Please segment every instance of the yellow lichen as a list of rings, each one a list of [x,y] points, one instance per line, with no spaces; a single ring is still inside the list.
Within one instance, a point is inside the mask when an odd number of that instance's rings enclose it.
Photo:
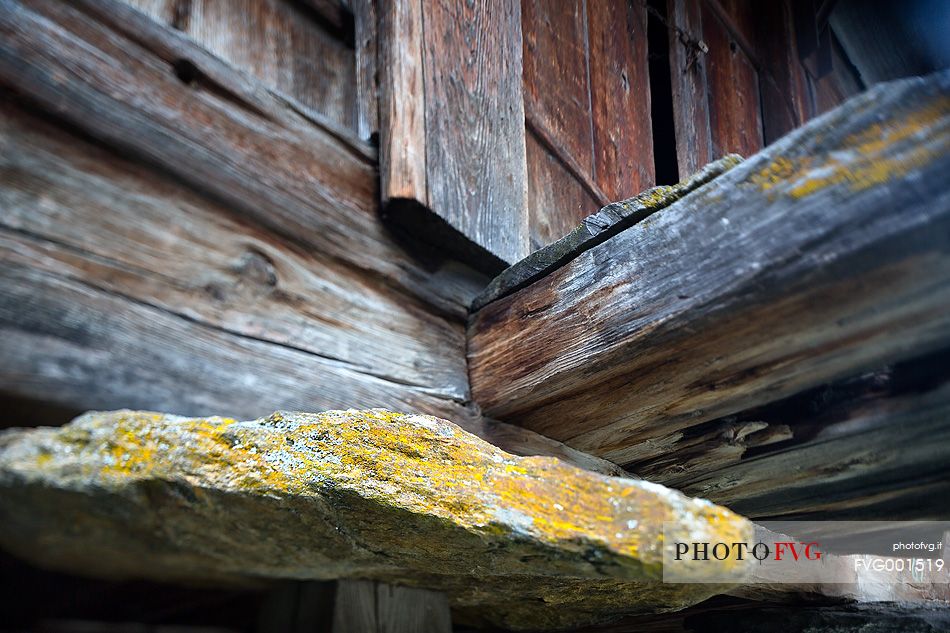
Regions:
[[[947,118],[950,111],[950,97],[941,97],[924,106],[882,122],[874,123],[861,131],[847,136],[837,149],[813,156],[809,155],[796,157],[780,156],[750,178],[750,182],[773,197],[777,193],[783,193],[797,200],[832,186],[847,185],[852,192],[859,191],[903,176],[950,151],[950,136],[947,125],[938,125]],[[901,148],[908,140],[920,141]]]
[[[280,413],[250,424],[224,418],[170,419],[132,412],[114,413],[108,435],[98,447],[102,457],[101,476],[120,481],[185,475],[207,484],[266,495],[315,495],[314,482],[329,480],[336,487],[415,513],[435,517],[476,532],[495,533],[503,526],[562,549],[581,549],[593,543],[622,557],[637,559],[658,576],[662,552],[644,549],[644,538],[653,544],[661,532],[642,529],[678,519],[671,499],[636,481],[610,478],[575,468],[550,457],[519,458],[498,449],[446,422],[425,416],[408,416],[386,411],[368,411],[296,416],[292,421]],[[692,511],[705,532],[735,539],[746,524],[727,510],[709,504],[696,504]]]

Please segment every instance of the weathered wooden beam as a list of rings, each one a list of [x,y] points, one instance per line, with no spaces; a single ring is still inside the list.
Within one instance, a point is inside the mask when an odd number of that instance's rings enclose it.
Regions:
[[[381,174],[384,200],[397,202],[386,211],[394,224],[433,234],[428,241],[437,248],[455,251],[493,273],[528,254],[528,226],[522,73],[520,3],[516,0],[495,0],[461,5],[445,1],[397,0],[381,9],[380,47],[382,83],[380,112],[384,130],[381,148]]]
[[[380,132],[379,111],[379,103],[380,99],[378,73],[379,53],[378,49],[379,35],[379,21],[377,0],[350,0],[349,4],[353,13],[355,50],[357,113],[357,134],[363,141],[371,141]]]
[[[528,223],[522,76],[521,0],[487,0],[483,2],[461,4],[447,0],[426,3],[423,53],[425,72],[426,171],[429,207],[466,237],[506,263],[514,263],[528,254]]]
[[[0,545],[40,565],[107,577],[246,584],[269,579],[362,579],[442,590],[454,606],[479,612],[481,621],[509,628],[556,629],[633,613],[664,611],[694,604],[722,590],[722,584],[662,584],[664,538],[734,542],[752,538],[752,524],[727,510],[651,483],[594,474],[548,458],[518,458],[493,447],[447,421],[428,416],[350,410],[319,414],[278,413],[247,423],[219,417],[192,419],[147,412],[88,413],[61,429],[12,429],[0,435]],[[749,572],[753,563],[734,557],[694,568],[697,581],[712,573]],[[398,608],[398,596],[384,596],[373,614],[377,619]]]
[[[677,163],[681,179],[695,172],[714,159],[707,90],[707,59],[708,47],[703,40],[701,3],[688,0],[667,0],[667,20],[674,28],[669,31],[669,52]]]
[[[476,311],[492,302],[515,292],[563,266],[585,252],[676,201],[737,165],[742,159],[737,155],[729,155],[709,164],[676,185],[654,187],[630,199],[607,204],[598,211],[585,218],[580,225],[562,237],[506,269],[494,278],[473,300],[471,310]]]
[[[487,414],[540,432],[623,464],[643,445],[690,426],[747,409],[874,366],[912,357],[950,339],[950,190],[945,175],[950,165],[950,72],[880,86],[805,126],[716,180],[580,256],[526,288],[483,307],[470,320],[469,355],[473,397]]]
[[[423,32],[421,0],[396,0],[380,4],[378,49],[380,86],[380,164],[381,196],[384,204],[397,200],[414,200],[424,206],[428,206],[428,196],[426,184],[425,121],[422,45]]]
[[[167,170],[196,189],[212,195],[267,228],[308,248],[373,274],[448,311],[461,312],[465,297],[453,296],[458,286],[443,284],[396,243],[376,216],[375,153],[372,148],[299,104],[271,92],[242,73],[237,72],[180,33],[115,0],[60,2],[49,0],[4,0],[0,20],[0,83],[96,139]]]
[[[950,491],[945,469],[950,455],[950,355],[944,351],[829,385],[825,385],[763,407],[687,429],[639,447],[643,452],[627,467],[647,478],[726,505],[753,518],[871,520],[885,516],[891,519],[943,519],[946,515],[945,500]]]
[[[377,406],[444,415],[514,451],[549,453],[615,474],[620,469],[526,430],[483,419],[469,408],[462,322],[435,314],[428,306],[370,274],[337,259],[306,250],[264,230],[167,176],[103,149],[9,103],[0,103],[0,208],[0,327],[1,391],[79,409],[137,406],[197,415],[213,410],[251,418],[277,407],[320,409]]]

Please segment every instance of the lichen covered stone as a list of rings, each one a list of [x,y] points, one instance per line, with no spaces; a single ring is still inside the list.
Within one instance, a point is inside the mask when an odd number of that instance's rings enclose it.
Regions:
[[[727,510],[647,482],[593,474],[552,458],[512,456],[439,418],[375,410],[277,414],[245,423],[227,418],[192,418],[133,411],[85,414],[65,427],[7,431],[0,436],[0,546],[42,565],[94,575],[192,582],[250,583],[276,579],[368,578],[442,589],[464,617],[515,628],[556,628],[605,619],[615,615],[672,610],[698,602],[721,589],[717,585],[661,584],[664,523],[675,525],[685,539],[733,542],[750,535],[751,524]],[[721,565],[745,564],[726,559]]]

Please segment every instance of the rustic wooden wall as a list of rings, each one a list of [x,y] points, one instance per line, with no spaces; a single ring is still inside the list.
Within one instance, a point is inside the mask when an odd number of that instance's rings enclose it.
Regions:
[[[814,59],[824,51],[799,50],[803,30],[818,30],[816,15],[799,10],[792,2],[757,2],[750,0],[667,0],[666,17],[670,25],[670,59],[678,162],[680,178],[692,173],[708,161],[732,152],[749,156],[810,119],[836,106],[863,89],[856,74],[827,29],[823,31],[822,40],[831,58],[827,64],[818,64]],[[819,47],[817,31],[812,38]]]
[[[650,92],[647,55],[646,10],[642,3],[624,0],[564,3],[522,0],[522,26],[524,57],[524,88],[531,250],[547,245],[570,231],[586,216],[611,201],[627,198],[654,184],[653,146],[650,121]]]
[[[378,216],[375,151],[366,143],[203,49],[191,37],[123,4],[106,0],[6,2],[0,16],[0,209],[0,392],[74,409],[146,408],[192,415],[219,414],[254,418],[278,408],[305,410],[380,407],[437,414],[516,452],[553,453],[596,469],[616,469],[525,430],[485,420],[469,402],[463,324],[469,300],[487,280],[460,263],[406,250],[386,229]]]
[[[338,3],[334,12],[332,2],[314,5],[286,0],[124,0],[161,22],[181,31],[212,53],[239,69],[252,75],[269,87],[290,96],[348,130],[358,130],[360,114],[352,14]]]

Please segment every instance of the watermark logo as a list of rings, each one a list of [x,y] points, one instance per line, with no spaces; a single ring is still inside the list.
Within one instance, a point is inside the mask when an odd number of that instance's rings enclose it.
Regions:
[[[787,583],[856,583],[870,580],[876,583],[896,585],[908,583],[950,584],[950,566],[945,565],[945,556],[950,550],[946,545],[950,532],[950,522],[841,522],[786,521],[757,523],[739,538],[716,540],[708,537],[716,532],[684,534],[680,525],[664,525],[663,582],[692,583],[782,584]]]

